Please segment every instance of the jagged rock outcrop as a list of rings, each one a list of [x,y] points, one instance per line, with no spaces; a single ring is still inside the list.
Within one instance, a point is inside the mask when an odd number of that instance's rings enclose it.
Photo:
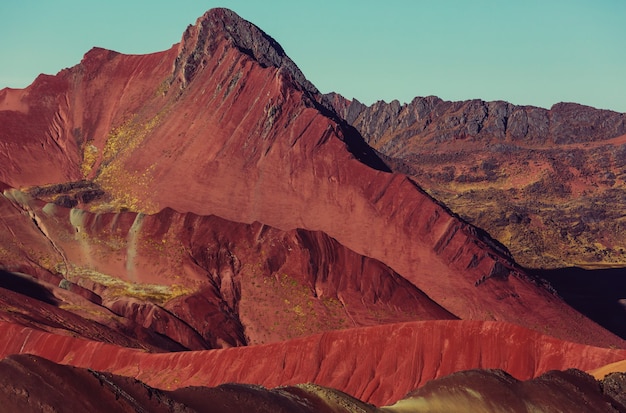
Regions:
[[[484,144],[508,143],[539,147],[551,144],[556,145],[603,141],[626,134],[626,114],[594,108],[574,103],[557,103],[550,110],[531,106],[518,106],[502,101],[487,102],[480,100],[449,102],[434,96],[416,98],[408,104],[401,104],[396,100],[389,103],[379,101],[368,107],[357,100],[348,100],[337,94],[332,93],[324,96],[338,114],[357,129],[370,144],[389,156],[406,155],[402,150],[403,145],[414,147],[417,134],[421,144],[440,144],[451,140],[466,139]],[[378,144],[382,139],[387,143],[382,146]]]
[[[198,70],[209,64],[211,59],[219,59],[224,56],[215,56],[221,42],[227,42],[237,47],[239,51],[248,55],[264,67],[273,67],[279,69],[294,80],[294,86],[300,87],[312,97],[318,98],[319,92],[312,83],[307,80],[304,75],[296,65],[286,54],[281,46],[270,36],[252,23],[242,19],[232,11],[224,8],[218,8],[210,11],[198,19],[196,25],[190,25],[184,33],[178,48],[178,55],[174,64],[173,81],[178,81],[183,88],[192,80]]]

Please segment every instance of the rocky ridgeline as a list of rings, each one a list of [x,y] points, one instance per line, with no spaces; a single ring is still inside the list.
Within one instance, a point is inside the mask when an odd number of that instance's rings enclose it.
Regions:
[[[396,100],[389,103],[379,101],[368,107],[355,99],[350,101],[337,94],[332,93],[325,96],[339,115],[356,128],[371,145],[376,147],[381,137],[398,132],[403,132],[396,137],[398,146],[403,140],[419,134],[431,134],[433,143],[440,143],[455,139],[472,137],[487,143],[509,142],[524,145],[544,145],[581,143],[605,140],[626,134],[626,114],[605,110],[601,110],[574,103],[557,103],[550,110],[531,106],[518,106],[502,101],[487,102],[480,100],[475,100],[452,102],[443,100],[435,96],[417,97],[407,104],[401,104]],[[382,152],[387,153],[386,148],[380,148]]]
[[[270,36],[252,23],[242,19],[231,10],[218,8],[210,10],[198,19],[195,25],[188,27],[184,33],[179,48],[179,54],[175,61],[175,66],[173,79],[180,79],[183,85],[187,85],[195,76],[199,68],[204,67],[217,51],[219,43],[224,40],[230,43],[265,67],[272,67],[279,68],[293,79],[295,83],[312,96],[320,95],[317,88],[308,80],[293,61],[286,54],[281,46]]]

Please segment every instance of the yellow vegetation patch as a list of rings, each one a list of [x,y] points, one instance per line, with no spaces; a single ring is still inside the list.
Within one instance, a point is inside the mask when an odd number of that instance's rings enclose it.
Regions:
[[[190,294],[191,290],[181,285],[176,284],[170,285],[145,284],[131,283],[124,283],[124,285],[116,285],[113,289],[111,296],[116,297],[131,297],[158,304],[162,304],[175,298],[185,295]]]
[[[97,147],[90,143],[87,143],[83,150],[83,161],[81,165],[81,171],[84,178],[88,178],[88,176],[91,172],[97,160],[98,155],[99,151]]]
[[[116,316],[109,312],[96,306],[87,307],[79,305],[74,304],[62,303],[58,307],[66,311],[78,314],[82,316],[87,315],[87,314],[101,319],[103,317],[117,322]]]
[[[144,123],[140,123],[134,117],[115,128],[109,133],[103,150],[99,173],[95,180],[112,198],[111,202],[106,205],[99,205],[101,210],[118,210],[125,209],[140,212],[156,212],[156,207],[148,202],[148,188],[152,180],[153,165],[143,170],[127,170],[124,164],[130,155],[159,123],[166,111],[162,111]]]
[[[168,285],[137,283],[132,283],[121,280],[117,278],[97,271],[89,268],[74,266],[71,270],[70,274],[67,278],[76,283],[76,278],[85,278],[95,282],[106,286],[111,297],[130,297],[158,304],[162,304],[180,296],[190,294],[192,290],[184,286],[176,284]]]

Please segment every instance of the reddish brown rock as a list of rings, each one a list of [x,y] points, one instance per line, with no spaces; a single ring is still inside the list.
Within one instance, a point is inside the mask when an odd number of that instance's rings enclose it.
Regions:
[[[151,351],[179,351],[185,348],[165,336],[136,324],[133,318],[128,319],[119,316],[108,309],[93,303],[75,294],[23,274],[0,271],[0,320],[14,323],[47,332],[115,344],[126,347],[139,348]]]
[[[167,209],[155,215],[146,215],[128,212],[95,214],[76,209],[72,210],[35,200],[17,191],[7,191],[5,202],[14,202],[14,210],[27,213],[12,216],[17,219],[23,216],[25,228],[31,228],[43,240],[42,247],[17,233],[8,246],[29,245],[29,255],[38,257],[36,263],[50,271],[60,271],[64,278],[57,277],[53,281],[65,290],[76,291],[92,303],[73,301],[70,310],[83,318],[101,306],[155,333],[169,338],[187,349],[219,348],[276,341],[332,329],[414,320],[456,318],[381,262],[354,253],[323,233],[302,230],[282,231],[260,224],[244,225],[217,218],[183,214]],[[4,265],[18,266],[26,260],[17,255],[4,261]],[[58,262],[52,268],[48,262]]]

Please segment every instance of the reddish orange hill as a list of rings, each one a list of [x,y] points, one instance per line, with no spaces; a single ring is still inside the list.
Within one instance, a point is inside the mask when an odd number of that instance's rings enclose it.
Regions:
[[[0,357],[18,353],[35,354],[60,363],[134,377],[156,388],[171,389],[189,386],[213,386],[228,382],[259,384],[268,387],[310,382],[338,389],[365,401],[379,405],[393,403],[428,381],[460,370],[502,368],[518,379],[529,379],[550,370],[572,368],[590,370],[626,357],[626,351],[593,347],[559,340],[508,323],[471,321],[426,321],[384,325],[329,332],[288,341],[248,347],[191,352],[150,354],[111,345],[51,334],[8,323],[0,323],[1,334],[12,339],[4,341],[0,347]]]

